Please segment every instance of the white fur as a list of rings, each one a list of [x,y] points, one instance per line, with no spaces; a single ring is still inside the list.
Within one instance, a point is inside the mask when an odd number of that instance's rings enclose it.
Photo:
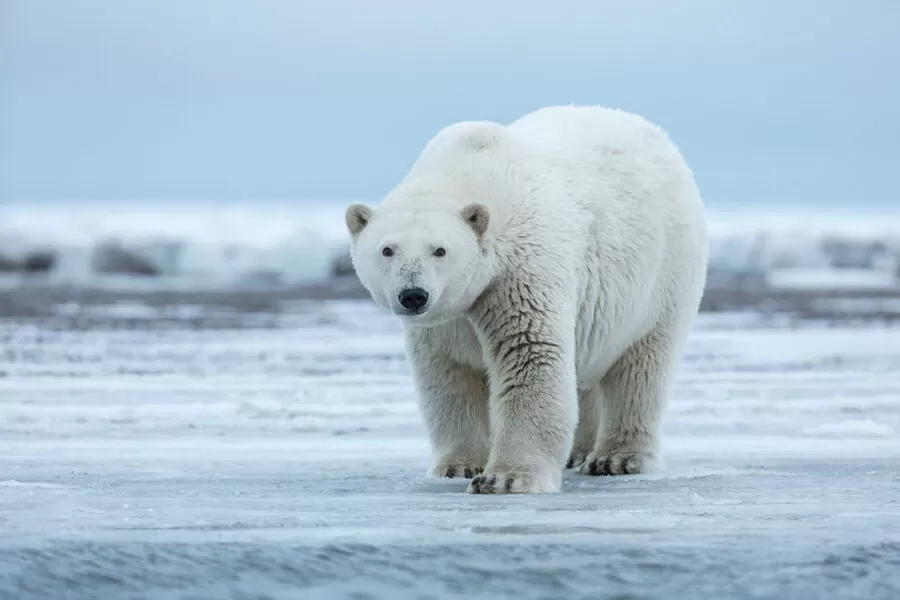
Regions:
[[[464,122],[446,127],[429,143],[408,174],[375,211],[357,204],[348,209],[352,257],[358,276],[377,303],[402,315],[420,403],[435,454],[434,476],[474,476],[469,492],[558,492],[566,462],[587,474],[639,473],[651,469],[658,457],[659,427],[668,391],[704,288],[707,262],[707,238],[703,205],[691,172],[665,133],[639,116],[605,108],[568,106],[539,109],[506,126],[487,122]],[[397,300],[401,288],[422,287],[430,294],[425,312],[407,316]],[[386,244],[395,251],[389,258],[380,253]],[[443,258],[432,255],[437,246],[447,249]],[[472,210],[484,217],[476,226]]]

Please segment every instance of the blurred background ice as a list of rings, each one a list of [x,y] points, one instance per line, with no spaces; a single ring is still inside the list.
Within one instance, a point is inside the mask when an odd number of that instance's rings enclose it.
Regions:
[[[346,270],[342,209],[352,201],[376,202],[399,180],[428,139],[443,125],[461,119],[511,120],[543,104],[600,103],[639,112],[667,129],[694,168],[710,212],[712,235],[711,283],[788,287],[896,287],[900,271],[900,202],[893,176],[900,159],[900,80],[894,76],[900,48],[895,29],[900,13],[896,3],[828,4],[813,2],[647,3],[636,6],[583,3],[460,2],[438,6],[404,2],[219,2],[209,0],[57,3],[47,0],[7,0],[0,5],[0,276],[6,284],[36,283],[85,286],[198,287],[288,286],[328,281]]]

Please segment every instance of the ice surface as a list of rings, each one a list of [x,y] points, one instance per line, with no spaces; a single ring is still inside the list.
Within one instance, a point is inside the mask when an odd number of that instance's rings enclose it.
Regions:
[[[77,202],[35,205],[15,204],[0,206],[0,261],[19,263],[31,253],[43,250],[55,251],[58,261],[50,277],[56,282],[122,287],[207,287],[261,282],[288,284],[322,281],[331,274],[336,257],[345,255],[348,244],[342,213],[349,202],[280,204],[247,202],[224,204],[194,202],[150,205]],[[865,284],[898,285],[894,273],[900,270],[900,214],[894,211],[838,213],[759,209],[736,211],[709,211],[711,267],[718,272],[740,272],[782,269],[781,282],[804,284],[812,271],[818,283],[856,286],[860,267],[874,269],[874,274],[863,274]],[[160,276],[141,280],[98,273],[98,264],[110,263],[110,249],[122,251]],[[858,270],[832,269],[832,265],[855,266]],[[806,271],[795,277],[792,272],[799,267]]]
[[[814,324],[778,330],[750,315],[703,315],[693,335],[666,415],[663,471],[640,476],[594,478],[567,473],[562,494],[531,496],[467,496],[465,480],[426,480],[429,456],[396,321],[367,302],[306,303],[268,328],[237,322],[231,329],[191,330],[186,327],[75,330],[31,321],[0,323],[0,598],[420,598],[453,597],[579,598],[900,598],[900,331],[886,328],[828,328]],[[110,315],[143,313],[134,306],[110,310]]]
[[[305,204],[262,204],[251,202],[224,205],[195,202],[151,205],[78,202],[30,205],[16,204],[0,206],[0,256],[19,261],[30,252],[48,249],[57,252],[58,262],[51,276],[57,282],[131,287],[139,282],[97,273],[97,258],[110,247],[119,248],[154,268],[162,277],[153,280],[153,286],[205,287],[243,283],[249,279],[264,277],[285,284],[325,280],[331,274],[332,262],[347,246],[343,217],[344,205],[331,203]]]
[[[774,288],[825,290],[837,290],[841,289],[860,290],[878,290],[895,289],[898,285],[897,277],[893,272],[870,269],[842,269],[822,268],[816,269],[794,268],[774,269],[768,273],[768,284]]]

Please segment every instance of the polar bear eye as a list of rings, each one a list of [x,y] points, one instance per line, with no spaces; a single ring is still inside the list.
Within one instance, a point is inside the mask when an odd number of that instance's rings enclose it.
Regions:
[[[390,257],[393,256],[394,252],[392,248],[387,246],[383,248],[381,252],[382,256],[386,257]]]
[[[435,250],[434,249],[433,255],[436,257],[442,257],[446,255],[446,250],[442,247],[440,247]]]

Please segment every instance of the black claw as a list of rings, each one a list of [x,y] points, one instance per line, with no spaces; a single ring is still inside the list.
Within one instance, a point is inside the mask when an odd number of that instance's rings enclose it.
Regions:
[[[591,462],[589,467],[589,471],[591,475],[609,475],[611,471],[610,468],[610,459],[608,458],[604,460],[595,460]]]
[[[571,458],[569,458],[566,464],[566,468],[569,469],[571,469],[574,465],[574,460]]]
[[[464,471],[464,477],[468,479],[472,478],[472,471],[471,469],[467,467]]]
[[[514,481],[514,478],[510,476],[506,478],[505,485],[505,491],[507,492],[511,492]]]
[[[613,461],[612,457],[608,457],[603,463],[603,475],[613,475],[614,473],[613,465]]]
[[[456,474],[456,470],[454,466],[451,466],[447,467],[445,475],[449,478],[454,478]]]

